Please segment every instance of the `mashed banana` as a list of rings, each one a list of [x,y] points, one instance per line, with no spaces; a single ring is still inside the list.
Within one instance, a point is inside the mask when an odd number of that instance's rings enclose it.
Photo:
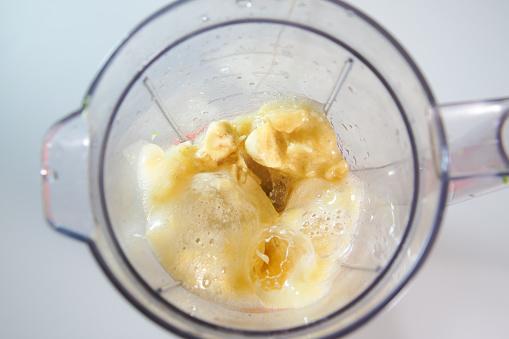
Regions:
[[[340,270],[339,262],[347,256],[355,233],[362,199],[362,187],[357,179],[348,173],[348,165],[339,153],[335,134],[320,106],[302,99],[287,99],[264,105],[256,112],[232,119],[211,123],[202,141],[182,143],[165,151],[153,144],[145,144],[141,149],[137,164],[137,174],[146,220],[146,237],[155,255],[165,270],[175,279],[181,281],[184,287],[208,300],[242,308],[285,308],[306,306],[325,296]]]

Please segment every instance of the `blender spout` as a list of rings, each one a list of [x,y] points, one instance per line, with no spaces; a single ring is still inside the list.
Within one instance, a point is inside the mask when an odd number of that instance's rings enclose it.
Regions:
[[[40,171],[42,183],[44,213],[47,221],[53,228],[64,234],[83,241],[91,241],[95,231],[95,225],[91,210],[89,190],[88,165],[89,150],[91,143],[84,112],[80,109],[54,124],[47,133],[43,143],[42,156],[42,167]]]

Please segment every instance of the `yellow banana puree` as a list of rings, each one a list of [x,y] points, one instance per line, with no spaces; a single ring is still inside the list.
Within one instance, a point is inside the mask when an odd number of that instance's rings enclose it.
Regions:
[[[363,191],[361,183],[348,171],[348,165],[339,152],[336,136],[320,105],[304,99],[291,98],[276,100],[262,106],[257,112],[241,115],[235,118],[211,123],[205,135],[193,142],[188,141],[164,150],[153,144],[145,144],[141,149],[137,164],[138,183],[146,218],[146,239],[164,269],[190,291],[210,301],[244,309],[264,308],[275,309],[303,307],[324,297],[340,271],[340,263],[348,254],[356,231]]]

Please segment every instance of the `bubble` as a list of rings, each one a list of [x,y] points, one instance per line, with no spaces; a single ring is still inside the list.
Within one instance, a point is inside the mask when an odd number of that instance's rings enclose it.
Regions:
[[[205,276],[201,283],[203,289],[204,288],[209,288],[211,284],[211,280],[207,277],[206,279]]]
[[[50,183],[58,180],[58,176],[59,178],[57,171],[53,170],[48,171],[47,169],[42,169],[40,172],[41,175],[46,182],[50,182]]]
[[[337,223],[334,227],[334,231],[338,233],[339,234],[343,234],[344,232],[344,227],[342,225],[338,224]]]

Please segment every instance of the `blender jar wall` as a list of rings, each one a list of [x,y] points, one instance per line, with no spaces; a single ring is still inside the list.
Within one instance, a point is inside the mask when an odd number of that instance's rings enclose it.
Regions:
[[[224,0],[224,6],[197,1],[172,5],[157,14],[134,31],[112,56],[92,86],[87,107],[95,146],[91,154],[91,173],[96,216],[103,227],[98,230],[94,247],[98,258],[113,280],[132,302],[158,322],[178,333],[196,334],[201,331],[236,335],[245,330],[300,335],[341,333],[359,325],[382,307],[397,293],[412,274],[425,253],[441,215],[444,185],[435,169],[435,156],[427,120],[434,102],[428,89],[416,67],[400,47],[382,30],[361,14],[341,3],[315,1],[309,11],[305,2],[276,2],[277,10],[258,1],[248,8]],[[184,292],[172,299],[176,307],[160,297],[156,290],[173,283],[150,255],[147,245],[138,241],[138,249],[128,240],[131,235],[139,236],[143,219],[140,205],[124,214],[122,204],[135,204],[133,174],[119,175],[124,157],[123,152],[132,142],[149,139],[154,133],[153,121],[159,121],[162,127],[154,141],[166,146],[176,139],[143,85],[144,76],[149,75],[164,100],[183,105],[182,112],[194,112],[195,116],[182,114],[174,118],[186,133],[215,119],[215,111],[199,116],[212,99],[226,116],[251,110],[273,92],[286,91],[323,102],[327,100],[344,63],[350,57],[354,59],[354,66],[329,114],[332,123],[342,142],[341,146],[354,171],[366,181],[369,191],[386,191],[386,195],[365,207],[376,209],[376,204],[388,197],[397,204],[383,203],[382,208],[396,209],[396,214],[389,216],[398,222],[393,244],[389,246],[383,241],[377,246],[384,246],[378,262],[371,263],[378,239],[357,244],[352,253],[352,259],[358,254],[358,261],[351,263],[372,268],[371,273],[353,273],[351,279],[365,279],[361,289],[352,291],[346,299],[338,298],[341,288],[336,287],[332,294],[336,298],[312,317],[313,325],[307,325],[309,310],[279,312],[270,316],[259,315],[256,321],[232,323],[232,317],[239,316],[235,311],[218,320],[196,307],[204,302]],[[263,47],[267,53],[260,56],[260,65],[267,61],[268,74],[255,75],[243,69],[239,79],[228,74],[224,79],[225,87],[213,85],[217,97],[209,97],[190,108],[185,105],[197,97],[172,96],[170,89],[180,89],[181,83],[165,80],[163,69],[183,60],[192,63],[193,59],[171,57],[172,52],[194,39],[204,38],[216,25],[218,29],[229,26],[246,30],[242,36],[253,43],[259,33],[272,31]],[[294,67],[314,61],[290,51],[291,57],[282,52],[285,34],[309,35],[319,52],[324,45],[327,53],[319,55],[337,62],[314,65],[309,73],[315,81],[305,85],[303,80],[283,68],[296,62]],[[136,230],[128,231],[117,229],[132,217],[139,222]],[[203,68],[212,63],[196,63],[190,77],[202,77]],[[342,126],[341,121],[350,114],[349,118],[358,121],[358,129]],[[248,86],[261,78],[259,94],[253,96]],[[178,69],[169,70],[168,76],[187,76],[186,70]],[[431,133],[443,142],[440,125],[433,125]],[[199,88],[205,84],[204,80],[188,79]],[[218,63],[213,63],[218,75],[225,74]],[[299,327],[290,331],[282,320]],[[127,185],[120,185],[119,176],[131,182]],[[219,305],[208,305],[209,309],[223,311]],[[264,323],[269,326],[260,330],[259,323]],[[367,230],[366,237],[377,235]],[[316,81],[325,73],[324,82]],[[168,56],[168,61],[156,64]],[[366,90],[366,86],[373,86],[374,90]],[[252,24],[260,29],[250,30]],[[283,30],[281,21],[287,22]],[[378,151],[371,153],[372,146]],[[385,235],[392,229],[388,226]]]
[[[138,273],[155,291],[175,284],[159,267],[144,238],[144,220],[136,185],[136,163],[141,141],[158,143],[164,149],[179,142],[179,137],[146,87],[147,78],[153,85],[158,97],[185,137],[191,138],[213,121],[232,115],[249,112],[281,92],[326,99],[334,86],[335,77],[350,54],[341,46],[319,35],[300,28],[283,26],[267,22],[247,22],[220,27],[195,35],[155,57],[132,83],[118,109],[108,137],[108,146],[105,158],[105,190],[111,224],[122,250]],[[345,267],[371,268],[373,272],[351,268],[342,273],[341,282],[350,281],[352,275],[365,279],[365,283],[350,283],[341,287],[342,298],[317,312],[306,311],[306,317],[309,322],[315,321],[345,305],[364,290],[391,257],[401,239],[402,232],[399,227],[407,224],[412,193],[404,184],[413,185],[413,163],[410,143],[399,111],[383,84],[369,68],[357,59],[345,83],[348,93],[340,93],[337,106],[332,106],[329,116],[337,128],[344,154],[351,160],[352,166],[365,183],[368,194],[356,245],[357,253],[370,253],[366,256],[358,255],[346,260]],[[302,325],[304,317],[285,315],[285,321],[271,315],[251,315],[243,312],[223,318],[223,326],[231,326],[232,320],[246,317],[244,328],[250,325],[254,331],[262,325],[275,328]],[[175,304],[175,294],[187,294],[181,286],[163,292],[162,297]],[[273,42],[278,39],[285,49],[296,52],[296,58],[274,51]],[[209,311],[200,313],[210,307],[198,307],[194,314],[207,320],[213,313]],[[393,177],[405,177],[409,182],[391,182],[385,177],[390,170]],[[401,135],[391,133],[394,129],[402,131]],[[220,315],[228,314],[229,310],[221,310]],[[202,301],[195,300],[191,308]],[[215,322],[222,322],[215,314]],[[394,217],[402,219],[395,224]],[[392,241],[391,246],[387,243],[389,236]],[[368,150],[374,153],[373,161]],[[332,58],[323,63],[325,57]],[[376,254],[378,262],[373,262]]]

